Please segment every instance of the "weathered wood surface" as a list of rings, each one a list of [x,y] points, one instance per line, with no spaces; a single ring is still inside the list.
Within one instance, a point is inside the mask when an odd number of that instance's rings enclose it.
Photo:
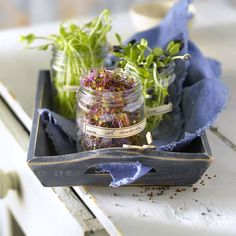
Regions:
[[[5,204],[10,210],[20,225],[24,232],[28,235],[63,235],[67,234],[74,235],[108,235],[104,229],[104,228],[79,198],[77,194],[69,187],[59,188],[44,188],[30,170],[25,161],[28,147],[29,134],[23,127],[9,109],[2,101],[0,96],[0,146],[1,150],[0,157],[0,168],[9,171],[15,170],[18,175],[21,187],[19,193],[11,190],[5,198]]]
[[[55,194],[52,189],[43,188],[40,183],[28,167],[25,161],[26,155],[25,151],[16,140],[5,125],[1,119],[0,121],[0,148],[1,152],[0,157],[0,168],[6,171],[14,171],[18,174],[21,186],[21,190],[18,192],[14,191],[10,191],[4,200],[6,205],[14,215],[15,218],[21,226],[26,234],[27,235],[66,235],[69,231],[71,235],[81,235],[83,232],[82,228],[68,211]],[[0,105],[0,111],[5,113],[5,112]],[[22,133],[22,139],[25,138],[23,131]],[[64,228],[66,224],[69,229]],[[10,124],[14,126],[14,123]]]
[[[156,189],[138,187],[120,188],[119,189],[91,187],[87,188],[81,187],[75,187],[76,191],[87,203],[92,210],[101,220],[111,235],[154,235],[154,233],[162,236],[167,235],[203,235],[232,236],[236,235],[236,207],[235,203],[236,193],[235,185],[236,181],[236,153],[235,149],[236,139],[236,125],[234,125],[236,117],[236,107],[235,103],[236,85],[235,81],[236,75],[235,63],[236,33],[232,29],[236,28],[236,23],[231,24],[194,29],[191,33],[192,37],[206,54],[223,62],[223,79],[230,89],[229,99],[226,109],[216,122],[217,132],[208,131],[208,136],[214,161],[201,180],[192,187],[188,188],[180,193],[176,192],[177,187],[172,187],[164,192],[162,196],[156,196],[161,191]]]
[[[196,184],[191,187],[172,187],[163,191],[163,195],[158,196],[162,190],[157,187],[123,187],[119,188],[93,187],[76,187],[74,188],[101,221],[111,235],[127,235],[132,236],[153,235],[153,231],[157,235],[193,235],[223,235],[231,236],[236,235],[236,229],[235,225],[236,219],[236,207],[235,203],[236,193],[234,186],[236,182],[236,153],[215,136],[209,132],[209,138],[210,144],[213,148],[213,155],[215,159],[203,177]],[[184,189],[186,190],[178,193],[178,188],[180,191]]]
[[[236,68],[235,64],[236,52],[236,31],[232,29],[236,29],[236,23],[233,22],[228,24],[222,25],[215,25],[210,27],[200,28],[194,29],[191,33],[191,37],[195,40],[193,41],[197,43],[204,53],[210,57],[217,59],[222,63],[223,78],[222,78],[229,90],[229,98],[227,103],[226,108],[223,113],[218,119],[215,125],[220,133],[236,145],[236,127],[235,123],[236,117]]]

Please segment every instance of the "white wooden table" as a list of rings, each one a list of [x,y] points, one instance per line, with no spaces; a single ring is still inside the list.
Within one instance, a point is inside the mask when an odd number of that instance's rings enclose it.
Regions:
[[[96,234],[105,235],[133,235],[137,236],[148,235],[211,235],[236,235],[236,191],[235,187],[236,181],[236,126],[234,122],[236,117],[236,80],[236,68],[234,64],[236,56],[236,32],[232,29],[236,29],[236,19],[230,17],[231,23],[225,24],[221,22],[216,25],[210,23],[205,25],[198,24],[191,31],[191,36],[207,55],[219,59],[223,64],[223,79],[230,89],[229,101],[226,109],[216,123],[216,129],[207,132],[214,159],[214,161],[201,180],[192,187],[171,187],[162,191],[156,187],[123,187],[119,188],[97,187],[49,188],[43,188],[34,176],[26,166],[26,151],[25,146],[28,138],[27,132],[20,130],[15,130],[10,120],[10,114],[6,116],[7,112],[3,105],[0,114],[0,168],[8,169],[13,168],[17,170],[23,183],[23,201],[13,191],[7,198],[7,205],[27,235],[65,235],[65,231],[70,235],[83,235],[93,229]],[[0,40],[8,38],[5,47],[0,49],[5,58],[0,57],[0,78],[12,92],[22,106],[24,111],[30,116],[32,111],[38,68],[48,68],[49,55],[36,52],[22,52],[19,45],[14,47],[8,45],[17,45],[14,41],[19,33],[26,32],[26,28],[0,34]],[[115,24],[115,30],[123,29],[122,34],[128,36],[133,30],[128,27],[128,18],[124,16],[122,25]],[[32,29],[27,29],[27,32],[35,31],[42,32],[43,26]],[[46,26],[47,31],[55,31],[55,24]],[[6,141],[14,146],[14,150],[9,150],[5,145]],[[49,221],[51,227],[47,226]]]

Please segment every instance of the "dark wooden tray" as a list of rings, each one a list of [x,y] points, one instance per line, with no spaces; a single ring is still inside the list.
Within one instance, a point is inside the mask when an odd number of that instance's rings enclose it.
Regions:
[[[121,162],[134,162],[138,161],[153,168],[153,170],[132,184],[137,185],[190,185],[194,183],[198,180],[208,167],[212,160],[211,153],[205,133],[200,137],[196,138],[183,152],[171,152],[151,150],[125,150],[122,148],[112,148],[89,151],[64,155],[56,155],[51,141],[48,137],[44,130],[43,125],[37,110],[43,108],[53,109],[52,104],[52,89],[49,71],[40,71],[36,97],[35,102],[35,108],[33,120],[33,125],[30,137],[30,141],[27,160],[29,166],[44,186],[63,186],[86,185],[93,185],[108,186],[111,181],[111,176],[107,173],[96,173],[94,170],[98,163]]]

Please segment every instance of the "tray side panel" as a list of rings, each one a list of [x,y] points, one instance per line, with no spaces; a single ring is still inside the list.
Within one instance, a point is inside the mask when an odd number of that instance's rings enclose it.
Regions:
[[[147,184],[150,185],[190,185],[196,182],[201,176],[209,166],[210,162],[204,160],[200,161],[193,161],[195,160],[187,161],[163,160],[156,160],[153,162],[143,161],[141,158],[140,162],[150,166],[154,167],[154,171],[149,173],[136,181],[134,185],[140,184],[143,185]],[[74,164],[63,165],[59,164],[54,164],[46,166],[32,165],[31,167],[36,175],[44,186],[58,186],[99,185],[106,185],[108,186],[111,181],[111,176],[107,173],[88,173],[86,168],[78,163]],[[100,161],[104,163],[109,162],[110,164],[110,160],[102,159]],[[95,162],[89,166],[90,167],[96,166],[97,162]],[[123,161],[124,163],[128,162]]]

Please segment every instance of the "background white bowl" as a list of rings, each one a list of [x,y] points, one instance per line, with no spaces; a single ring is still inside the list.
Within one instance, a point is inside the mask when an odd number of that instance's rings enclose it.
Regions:
[[[129,13],[132,21],[137,31],[141,31],[146,30],[155,26],[159,24],[163,19],[174,4],[177,0],[163,0],[161,1],[157,1],[146,3],[140,3],[132,5],[130,9],[129,8]],[[189,12],[191,12],[194,17],[195,12],[195,8],[192,3],[189,6]],[[190,26],[192,23],[193,17],[190,21]]]

